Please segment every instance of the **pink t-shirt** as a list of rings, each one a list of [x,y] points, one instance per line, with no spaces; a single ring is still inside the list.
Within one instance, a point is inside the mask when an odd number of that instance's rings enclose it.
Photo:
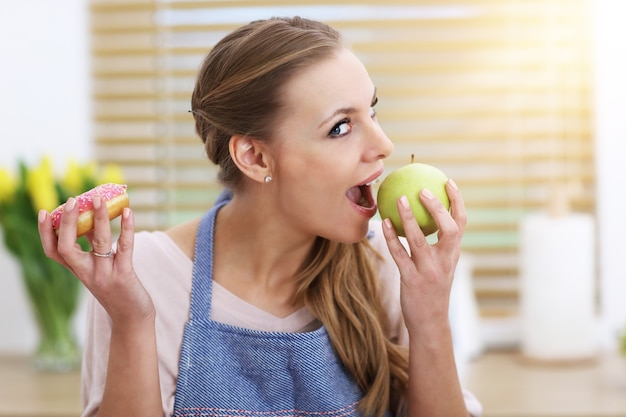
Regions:
[[[178,368],[178,362],[184,328],[189,316],[193,263],[163,231],[151,232],[140,232],[135,235],[134,264],[136,273],[151,296],[157,313],[156,322],[156,336],[159,361],[159,370],[164,416],[170,416],[173,410]],[[301,332],[315,330],[320,324],[305,307],[283,318],[277,317],[244,301],[214,281],[211,315],[212,320],[241,327],[264,331]],[[95,416],[102,398],[106,376],[111,328],[108,314],[94,299],[90,297],[87,318],[88,327],[85,340],[82,370],[83,417]],[[399,302],[400,282],[399,272],[388,251],[379,222],[373,221],[371,225],[374,235],[370,242],[383,256],[383,261],[378,265],[383,303],[390,317],[389,337],[403,344],[408,343],[408,336],[405,329]],[[480,416],[481,406],[471,393],[464,391],[466,404],[473,416]]]

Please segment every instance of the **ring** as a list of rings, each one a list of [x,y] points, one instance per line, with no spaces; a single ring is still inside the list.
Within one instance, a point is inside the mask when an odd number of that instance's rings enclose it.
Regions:
[[[112,250],[106,253],[100,253],[94,250],[92,250],[91,253],[97,257],[106,258],[112,257],[114,255],[114,251]]]

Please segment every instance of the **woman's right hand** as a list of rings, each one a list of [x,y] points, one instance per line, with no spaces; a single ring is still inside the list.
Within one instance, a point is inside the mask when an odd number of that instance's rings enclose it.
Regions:
[[[46,255],[71,270],[104,308],[112,319],[105,387],[99,407],[98,416],[104,417],[124,415],[143,416],[162,415],[162,403],[159,382],[155,324],[156,314],[152,300],[135,273],[132,261],[134,238],[134,225],[132,211],[126,207],[122,214],[120,235],[117,244],[116,252],[110,256],[98,256],[94,253],[107,254],[113,250],[112,234],[106,206],[98,196],[94,200],[94,230],[86,235],[94,252],[84,252],[76,240],[78,210],[75,198],[70,198],[66,204],[61,221],[58,238],[55,234],[49,214],[45,211],[40,211],[38,219],[40,237]]]
[[[133,268],[132,259],[134,240],[134,220],[132,212],[129,208],[125,208],[122,214],[120,234],[115,252],[109,257],[96,256],[95,253],[106,254],[113,250],[112,234],[106,206],[99,197],[94,197],[94,230],[86,235],[94,252],[84,252],[76,240],[76,231],[79,212],[75,198],[70,198],[65,206],[59,230],[58,239],[53,228],[49,213],[44,210],[39,212],[38,224],[41,241],[46,256],[67,267],[84,285],[93,295],[108,313],[114,323],[123,323],[128,325],[154,319],[155,313],[151,298],[139,280]]]

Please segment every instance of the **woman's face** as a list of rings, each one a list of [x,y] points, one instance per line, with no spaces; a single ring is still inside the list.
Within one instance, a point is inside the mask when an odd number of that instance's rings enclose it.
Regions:
[[[273,187],[278,199],[277,204],[285,225],[308,234],[342,242],[356,242],[364,237],[368,229],[368,220],[375,215],[377,208],[370,184],[383,174],[383,160],[393,152],[393,145],[383,132],[377,121],[374,106],[377,100],[375,88],[364,66],[353,53],[344,48],[331,57],[307,69],[289,81],[284,90],[284,109],[279,117],[276,134],[271,143]]]

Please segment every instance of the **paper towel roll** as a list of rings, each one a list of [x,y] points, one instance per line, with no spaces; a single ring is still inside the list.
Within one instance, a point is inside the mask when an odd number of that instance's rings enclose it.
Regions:
[[[553,361],[586,359],[596,355],[594,286],[595,262],[594,223],[591,215],[572,213],[557,218],[542,213],[528,215],[520,224],[520,239],[521,350],[524,355],[530,358]]]

